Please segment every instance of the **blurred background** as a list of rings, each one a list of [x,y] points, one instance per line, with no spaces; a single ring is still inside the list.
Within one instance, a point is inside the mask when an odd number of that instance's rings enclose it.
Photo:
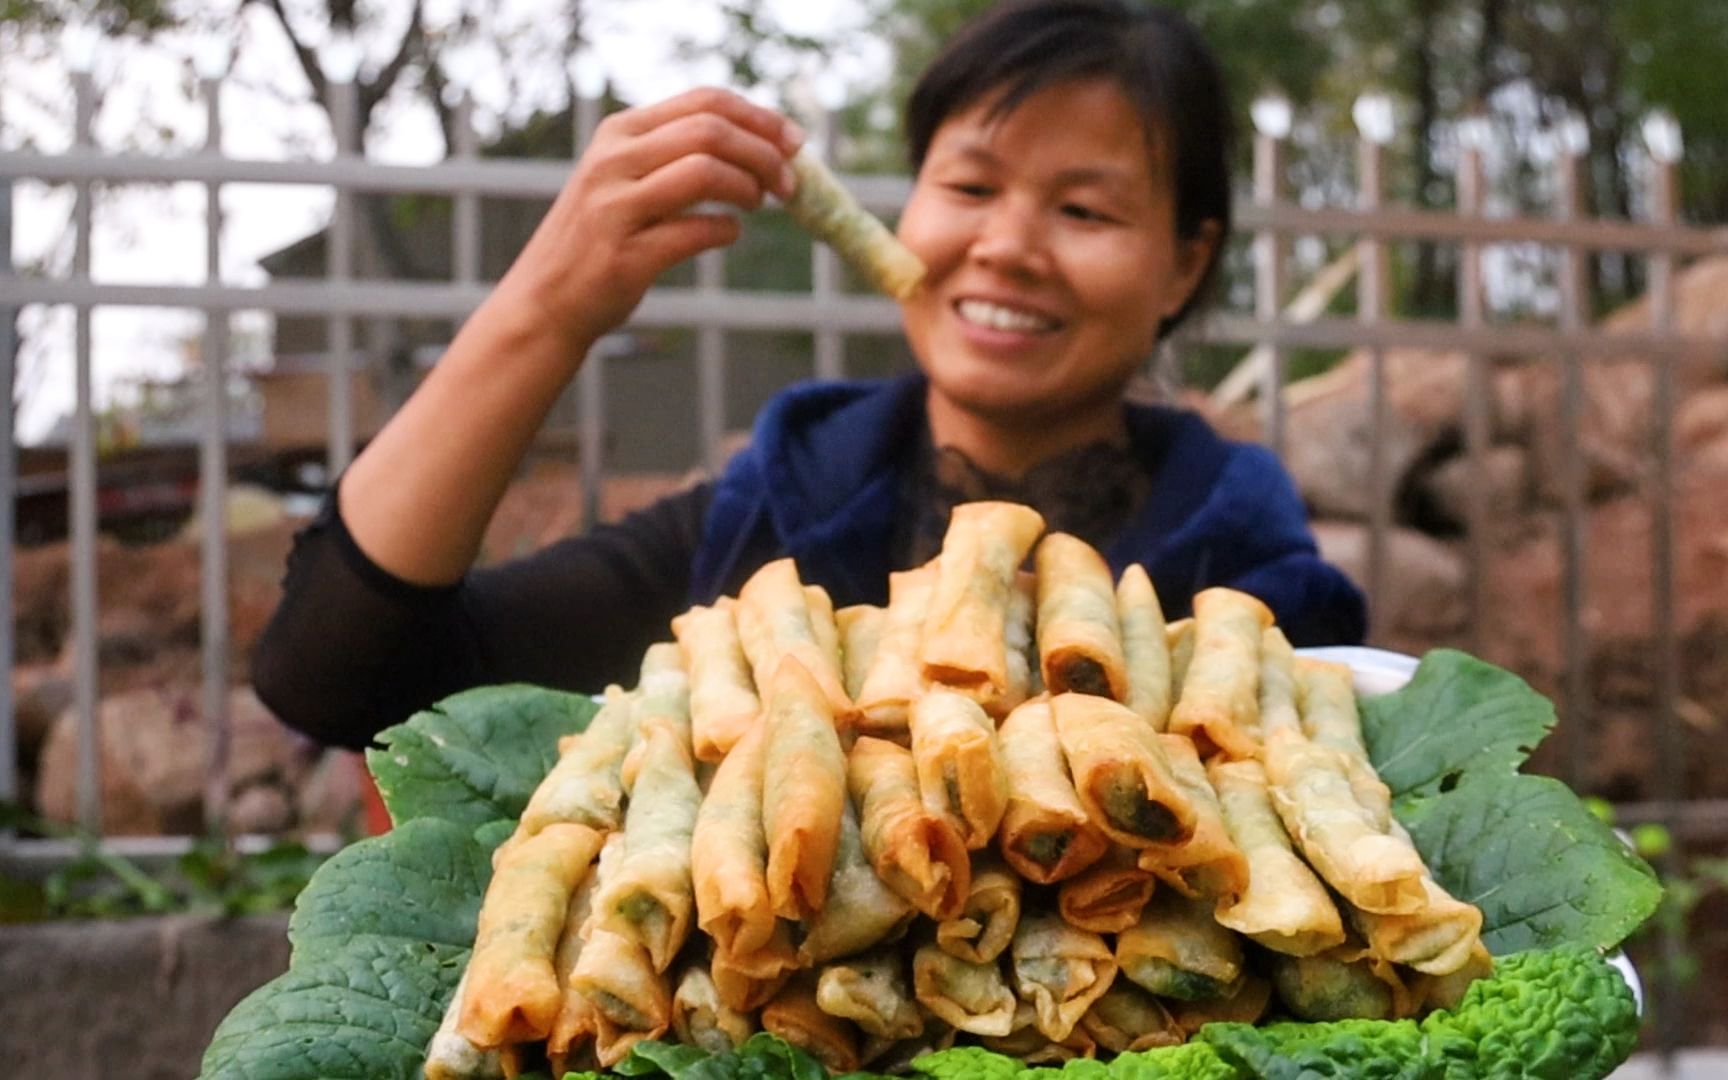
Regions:
[[[797,117],[868,206],[891,220],[908,188],[897,116],[912,76],[982,0],[205,0],[0,0],[0,371],[10,385],[3,541],[8,682],[0,692],[0,921],[50,925],[69,917],[280,910],[322,854],[367,830],[365,781],[354,757],[307,747],[278,727],[246,686],[251,645],[275,604],[290,537],[342,466],[410,392],[529,233],[600,116],[707,82],[729,85]],[[1655,1051],[1728,1046],[1728,857],[1728,187],[1728,6],[1717,0],[1184,0],[1226,65],[1238,107],[1238,224],[1212,314],[1147,362],[1144,393],[1184,401],[1231,435],[1277,447],[1305,493],[1323,549],[1371,593],[1375,644],[1407,653],[1457,645],[1513,669],[1555,700],[1563,722],[1535,762],[1593,799],[1665,874],[1670,902],[1632,951],[1652,990],[1646,1045]],[[882,376],[910,366],[894,310],[771,208],[750,216],[739,244],[671,271],[556,409],[488,533],[485,559],[503,559],[648,502],[725,462],[766,397],[797,378]],[[250,937],[207,942],[209,978],[169,978],[181,1025],[151,1025],[165,1061],[284,961],[279,921]],[[8,951],[16,970],[75,969],[90,930]],[[100,1039],[87,1028],[41,1064],[75,1073]],[[157,938],[102,946],[165,962]]]

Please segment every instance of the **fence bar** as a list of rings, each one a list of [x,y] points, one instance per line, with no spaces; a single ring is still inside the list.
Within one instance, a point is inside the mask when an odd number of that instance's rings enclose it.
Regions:
[[[204,802],[206,828],[219,832],[225,830],[229,793],[228,773],[231,743],[229,708],[228,534],[226,525],[227,461],[227,392],[228,312],[206,312],[202,351],[204,393],[199,464],[203,543],[200,563],[204,726],[207,750]],[[220,283],[223,222],[220,184],[206,185],[206,281]],[[220,80],[204,79],[201,87],[206,106],[206,151],[217,156],[221,150]]]
[[[826,243],[812,243],[812,297],[818,305],[825,304],[838,294],[839,265],[836,255]],[[843,338],[837,331],[829,328],[819,328],[814,335],[814,373],[818,379],[838,379],[843,376],[844,362]],[[837,126],[832,112],[824,107],[820,112],[816,139],[826,163],[835,166]]]
[[[100,734],[98,728],[98,688],[96,536],[96,442],[92,398],[91,308],[86,304],[75,307],[74,352],[75,407],[70,449],[71,619],[74,642],[73,700],[77,724],[78,765],[76,791],[78,824],[92,833],[100,833],[102,807]],[[87,179],[75,185],[73,278],[84,280],[91,278],[92,185]],[[85,146],[91,142],[95,103],[93,79],[87,72],[77,72],[73,79],[75,102],[75,142]]]
[[[1285,258],[1288,245],[1284,234],[1265,228],[1254,237],[1255,310],[1257,317],[1264,322],[1277,322],[1282,308],[1285,291]],[[1287,353],[1276,344],[1264,343],[1266,367],[1262,377],[1261,392],[1265,440],[1275,454],[1282,456],[1286,444],[1284,388]],[[1281,198],[1284,160],[1282,138],[1258,131],[1254,139],[1253,162],[1253,196],[1256,205],[1269,206]]]
[[[354,328],[351,316],[337,311],[327,320],[327,345],[328,421],[326,458],[329,481],[332,486],[351,461],[355,444],[352,387]],[[335,288],[343,288],[354,276],[355,194],[338,185],[327,237],[327,278]],[[359,156],[358,99],[353,81],[331,79],[329,84],[330,106],[338,159]]]
[[[1371,347],[1370,356],[1369,536],[1367,556],[1367,587],[1370,613],[1384,598],[1388,541],[1391,522],[1385,443],[1388,428],[1385,348]],[[1359,241],[1358,294],[1358,319],[1367,325],[1383,321],[1388,309],[1388,280],[1385,244],[1375,238]],[[1367,215],[1376,212],[1383,203],[1384,177],[1384,147],[1365,137],[1359,139],[1359,206]]]
[[[1588,636],[1584,621],[1586,581],[1586,545],[1585,466],[1582,455],[1581,436],[1584,390],[1582,361],[1571,353],[1562,353],[1561,426],[1563,503],[1562,566],[1563,720],[1568,734],[1564,743],[1566,780],[1577,788],[1583,784],[1591,731],[1588,691]],[[1559,321],[1563,330],[1577,332],[1588,324],[1587,254],[1573,247],[1561,251]],[[1557,216],[1574,221],[1583,215],[1582,156],[1568,145],[1557,158],[1558,180]]]
[[[1486,637],[1485,628],[1490,611],[1487,575],[1490,553],[1490,511],[1485,456],[1491,440],[1491,365],[1488,358],[1477,352],[1467,353],[1464,413],[1464,438],[1469,479],[1466,495],[1468,648],[1479,655]],[[1485,325],[1485,301],[1481,245],[1471,242],[1462,246],[1459,258],[1458,303],[1460,325],[1476,331]],[[1461,216],[1480,216],[1484,208],[1484,173],[1480,147],[1468,144],[1460,145],[1456,190],[1457,209]]]
[[[611,339],[603,339],[591,348],[576,377],[578,439],[578,469],[582,492],[584,530],[590,530],[603,521],[604,456],[606,439],[605,374]],[[588,146],[601,119],[600,97],[581,94],[573,85],[574,143],[578,156]]]
[[[0,404],[0,452],[5,453],[0,465],[0,662],[10,674],[17,656],[14,635],[14,557],[17,466],[14,389],[17,384],[17,309],[0,303],[0,385],[5,387],[5,399]],[[0,800],[17,801],[20,791],[16,746],[16,705],[12,690],[12,678],[0,680]],[[13,185],[9,179],[0,179],[0,274],[12,274]],[[0,848],[10,840],[9,831],[0,827]]]
[[[456,283],[471,284],[479,281],[481,269],[481,227],[480,196],[471,190],[457,192],[453,197],[452,226],[452,277]],[[479,140],[473,125],[473,103],[470,95],[464,90],[454,109],[454,143],[452,150],[454,160],[464,162],[472,161],[478,156]]]
[[[704,320],[699,324],[697,358],[698,426],[704,465],[711,474],[717,476],[723,464],[722,452],[725,418],[725,350],[724,329],[717,321]],[[709,299],[719,299],[724,289],[724,256],[719,250],[709,250],[697,256],[697,294]]]

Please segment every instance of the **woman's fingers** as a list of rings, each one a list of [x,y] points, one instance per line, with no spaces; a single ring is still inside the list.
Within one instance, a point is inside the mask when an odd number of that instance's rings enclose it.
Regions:
[[[626,135],[641,135],[681,117],[706,113],[723,117],[780,147],[783,155],[789,156],[803,143],[804,135],[797,125],[774,111],[753,104],[733,92],[712,87],[691,90],[660,102],[633,108],[608,118],[606,124]]]
[[[727,245],[736,240],[741,230],[741,223],[731,215],[712,213],[692,213],[669,219],[649,227],[639,234],[638,242],[649,261],[657,266],[670,266],[710,249]]]
[[[789,198],[796,182],[787,157],[780,145],[721,115],[710,113],[682,115],[629,140],[608,160],[606,172],[618,171],[628,178],[644,178],[687,156],[707,156],[735,166],[754,178],[760,192],[770,192]]]
[[[760,205],[762,193],[758,178],[729,162],[702,153],[678,158],[637,182],[630,198],[619,208],[627,216],[622,223],[627,230],[634,230],[684,213],[702,202],[724,202],[748,211]]]

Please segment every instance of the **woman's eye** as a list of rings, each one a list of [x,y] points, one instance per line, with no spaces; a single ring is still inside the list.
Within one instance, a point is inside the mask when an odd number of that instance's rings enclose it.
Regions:
[[[992,189],[987,185],[979,183],[955,183],[950,185],[951,190],[968,198],[983,198],[988,197]]]
[[[1113,220],[1109,215],[1086,205],[1070,203],[1062,206],[1061,211],[1064,215],[1077,220],[1088,221],[1107,222]]]

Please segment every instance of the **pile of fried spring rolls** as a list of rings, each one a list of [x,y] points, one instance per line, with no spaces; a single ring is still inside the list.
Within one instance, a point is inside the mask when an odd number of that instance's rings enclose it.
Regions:
[[[980,501],[956,507],[938,558],[890,577],[887,605],[840,608],[787,558],[764,566],[732,597],[682,613],[644,657],[636,688],[611,687],[586,731],[569,739],[495,860],[471,958],[425,1061],[428,1080],[504,1077],[526,1070],[611,1067],[642,1039],[669,1039],[721,1052],[766,1029],[807,1050],[834,1072],[898,1069],[926,1051],[970,1042],[1038,1064],[1180,1043],[1209,1020],[1396,1018],[1452,1003],[1492,964],[1479,939],[1481,913],[1442,890],[1397,822],[1364,747],[1348,668],[1296,656],[1260,600],[1222,587],[1198,594],[1191,617],[1168,625],[1148,573],[1134,565],[1115,578],[1100,553],[1019,505]]]

